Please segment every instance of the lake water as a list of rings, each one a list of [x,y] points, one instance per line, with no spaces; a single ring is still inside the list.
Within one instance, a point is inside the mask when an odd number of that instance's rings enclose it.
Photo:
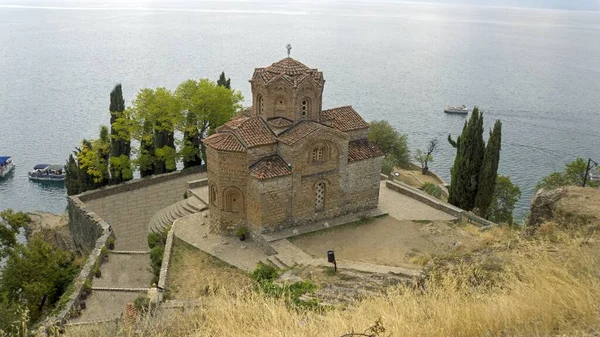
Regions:
[[[100,124],[109,124],[109,93],[116,82],[122,83],[127,104],[140,88],[163,86],[172,89],[185,79],[207,77],[215,80],[223,69],[231,79],[232,87],[241,90],[250,105],[250,78],[254,68],[266,66],[286,56],[285,44],[292,43],[292,57],[325,73],[324,109],[350,104],[368,120],[385,119],[408,136],[411,148],[423,148],[432,137],[440,138],[440,147],[431,168],[448,181],[455,151],[445,140],[449,132],[455,136],[461,131],[465,117],[442,113],[444,105],[479,105],[485,112],[486,129],[498,118],[503,121],[503,145],[499,171],[521,187],[523,197],[517,213],[525,213],[536,181],[579,156],[600,159],[600,12],[516,9],[382,2],[264,1],[185,2],[181,1],[126,2],[120,1],[0,1],[0,154],[11,154],[18,165],[13,175],[0,183],[0,209],[65,211],[65,189],[27,181],[27,173],[37,162],[63,163],[83,138],[97,137]]]

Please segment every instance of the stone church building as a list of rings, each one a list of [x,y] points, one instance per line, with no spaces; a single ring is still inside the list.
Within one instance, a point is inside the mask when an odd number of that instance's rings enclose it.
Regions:
[[[218,231],[230,232],[241,225],[257,232],[268,232],[377,207],[383,154],[376,146],[367,141],[368,125],[360,115],[350,106],[322,110],[322,99],[325,80],[322,72],[308,67],[292,58],[287,57],[265,68],[256,68],[250,81],[252,93],[252,107],[232,119],[219,128],[216,133],[205,139],[208,172],[209,208],[213,224]]]

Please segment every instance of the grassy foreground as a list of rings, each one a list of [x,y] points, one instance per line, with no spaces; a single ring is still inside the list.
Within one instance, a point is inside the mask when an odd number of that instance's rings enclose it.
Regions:
[[[291,307],[284,300],[271,298],[243,286],[237,291],[218,291],[202,298],[201,306],[185,310],[160,310],[132,325],[85,327],[68,330],[66,336],[326,336],[340,336],[353,331],[362,332],[380,319],[386,331],[372,336],[500,336],[597,336],[600,331],[600,246],[593,233],[562,232],[551,224],[547,224],[532,238],[504,228],[495,229],[481,234],[485,239],[485,245],[475,252],[457,252],[451,256],[434,257],[428,264],[428,275],[411,285],[391,289],[386,295],[357,302],[344,310],[306,311]]]

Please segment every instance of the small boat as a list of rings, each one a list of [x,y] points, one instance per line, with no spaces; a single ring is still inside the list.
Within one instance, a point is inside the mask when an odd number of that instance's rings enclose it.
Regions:
[[[60,165],[38,164],[28,174],[30,180],[39,181],[43,181],[64,182],[65,178],[64,166]]]
[[[7,174],[13,170],[15,165],[14,164],[10,156],[0,156],[0,178],[4,178]]]
[[[446,107],[444,110],[445,113],[454,114],[468,114],[469,111],[465,105],[463,105],[459,107],[447,106]]]

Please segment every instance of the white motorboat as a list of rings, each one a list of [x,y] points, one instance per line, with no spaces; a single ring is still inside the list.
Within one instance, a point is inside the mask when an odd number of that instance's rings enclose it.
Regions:
[[[10,172],[14,169],[14,164],[10,156],[0,156],[0,178],[2,178],[6,176]]]
[[[34,168],[32,172],[31,170],[28,174],[30,180],[39,181],[43,181],[64,182],[65,178],[65,174],[64,167],[61,165],[38,164]]]

